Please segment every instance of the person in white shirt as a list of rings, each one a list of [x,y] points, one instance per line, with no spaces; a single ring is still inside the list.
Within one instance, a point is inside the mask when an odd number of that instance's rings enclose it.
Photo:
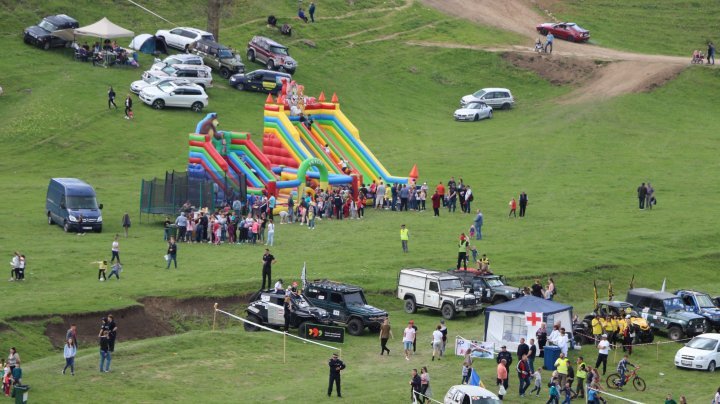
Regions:
[[[607,334],[603,334],[600,341],[597,346],[598,350],[598,356],[595,367],[599,372],[599,367],[602,362],[603,368],[603,376],[606,373],[607,359],[608,358],[610,345],[607,339]]]
[[[280,294],[285,293],[283,286],[283,281],[281,278],[275,283],[274,288],[274,292]]]
[[[274,242],[274,238],[275,226],[273,220],[274,219],[268,219],[267,230],[267,241],[265,245],[273,246]]]
[[[434,361],[437,354],[437,356],[439,361],[442,351],[442,342],[443,334],[441,330],[441,325],[438,325],[432,335],[433,338],[432,341],[433,352],[432,357],[432,361]]]
[[[121,263],[119,255],[119,236],[120,235],[116,234],[111,248],[112,256],[110,263],[114,263],[114,262],[116,258],[118,263]]]
[[[416,332],[413,326],[414,322],[411,320],[408,324],[407,328],[404,329],[403,334],[403,342],[405,354],[405,359],[408,360],[413,348],[413,341],[415,340]]]
[[[560,327],[558,323],[557,323],[553,326],[553,330],[548,337],[548,342],[552,344],[553,345],[558,346],[558,344],[557,340],[560,334],[560,330],[559,332]]]
[[[559,333],[556,340],[556,345],[560,348],[562,353],[567,357],[568,351],[569,340],[564,328],[560,328]]]

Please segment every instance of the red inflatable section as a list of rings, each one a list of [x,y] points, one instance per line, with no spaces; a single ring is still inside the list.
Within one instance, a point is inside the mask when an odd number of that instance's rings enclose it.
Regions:
[[[299,164],[283,146],[280,140],[273,134],[269,133],[265,133],[263,136],[263,152],[271,164],[275,166],[284,166],[292,168],[298,168]]]

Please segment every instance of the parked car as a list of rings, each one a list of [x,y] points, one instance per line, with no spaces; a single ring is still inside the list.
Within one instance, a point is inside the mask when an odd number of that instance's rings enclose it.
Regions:
[[[143,79],[147,76],[152,75],[160,77],[170,77],[181,78],[198,85],[204,88],[208,88],[212,87],[212,75],[210,67],[197,65],[175,65],[173,66],[167,66],[161,70],[151,71],[146,71],[143,75]]]
[[[454,119],[460,121],[460,120],[469,121],[477,121],[481,119],[491,119],[493,115],[492,108],[483,102],[470,102],[463,107],[458,109],[454,112]]]
[[[172,107],[189,108],[196,112],[201,112],[208,104],[208,97],[204,90],[201,86],[193,84],[180,84],[173,82],[165,82],[155,86],[149,86],[141,90],[138,97],[146,104],[151,106],[155,109],[162,109],[166,107]]]
[[[417,268],[411,269],[402,269],[399,274],[398,279],[397,297],[405,301],[405,313],[414,314],[419,306],[440,311],[443,317],[448,320],[453,318],[457,312],[465,312],[468,317],[478,316],[482,310],[482,303],[480,298],[466,290],[461,279],[449,273]]]
[[[283,84],[283,80],[287,80],[289,83],[292,79],[292,76],[287,73],[268,70],[256,70],[252,72],[237,74],[230,77],[229,84],[239,90],[247,90],[268,93],[276,95],[281,91]]]
[[[720,309],[716,307],[714,301],[708,294],[696,291],[688,290],[680,290],[675,292],[676,295],[681,297],[686,309],[704,317],[707,320],[705,332],[710,332],[713,328],[720,333]]]
[[[130,88],[131,92],[138,94],[144,88],[150,86],[155,86],[165,82],[174,82],[180,84],[189,84],[190,82],[184,79],[175,77],[161,76],[157,76],[152,74],[144,75],[142,80],[138,80],[131,83]]]
[[[184,65],[204,65],[203,58],[200,56],[192,54],[176,54],[167,57],[163,60],[156,58],[153,65],[151,66],[150,70],[161,70],[167,66]]]
[[[464,96],[461,100],[461,108],[471,103],[481,102],[486,104],[494,109],[501,109],[506,110],[514,106],[515,101],[509,89],[502,88],[484,88],[472,94]]]
[[[283,326],[285,322],[284,315],[284,302],[285,294],[272,291],[264,291],[259,294],[256,300],[250,303],[246,311],[248,320],[254,323],[275,328]],[[290,317],[290,327],[297,328],[300,336],[306,336],[306,324],[330,324],[330,317],[327,311],[321,308],[315,307],[310,303],[301,295],[291,294],[291,299],[292,309]],[[260,328],[252,324],[244,323],[244,329],[247,331],[258,331]]]
[[[581,322],[574,324],[573,331],[580,341],[584,343],[592,343],[592,320],[599,316],[602,317],[611,316],[620,318],[624,320],[627,315],[631,316],[631,322],[635,329],[635,341],[643,343],[651,343],[654,339],[654,334],[652,329],[646,319],[640,316],[631,303],[621,301],[599,301],[597,309],[583,318]]]
[[[676,352],[674,360],[675,366],[679,368],[684,368],[706,370],[710,372],[714,372],[718,364],[720,364],[720,334],[714,333],[705,333],[695,337]]]
[[[307,281],[303,289],[303,296],[315,306],[325,309],[329,313],[331,321],[338,325],[345,326],[350,334],[356,336],[361,335],[366,327],[373,332],[378,332],[382,323],[388,316],[387,312],[369,305],[364,295],[363,289],[357,286],[326,280]]]
[[[44,17],[38,25],[28,27],[24,30],[23,37],[24,42],[41,48],[47,50],[53,47],[69,47],[71,42],[56,36],[52,35],[52,32],[63,29],[78,28],[80,24],[73,18],[63,13],[58,15]]]
[[[204,39],[214,41],[215,39],[213,34],[199,29],[188,27],[179,27],[169,30],[158,30],[155,35],[156,36],[162,38],[168,46],[187,52],[191,43]]]
[[[450,388],[445,395],[443,403],[446,404],[502,404],[497,395],[486,389],[478,386],[468,385],[455,385]]]
[[[85,182],[75,178],[52,178],[49,183],[46,196],[46,209],[47,221],[49,225],[57,224],[63,227],[65,232],[74,231],[92,230],[96,232],[102,232],[103,219],[101,212],[103,205],[98,205],[94,188]]]
[[[626,301],[632,304],[655,331],[661,331],[666,332],[669,338],[674,341],[680,340],[686,335],[693,336],[704,332],[706,325],[706,321],[703,317],[693,313],[685,311],[681,298],[670,293],[643,288],[635,288],[628,291]]]
[[[202,58],[203,62],[207,65],[218,71],[223,79],[228,79],[232,74],[245,72],[245,67],[240,57],[235,51],[230,48],[211,40],[202,39],[190,45],[190,52]]]
[[[498,304],[521,297],[523,292],[518,288],[510,286],[505,283],[503,276],[491,274],[481,274],[480,272],[472,270],[462,270],[452,269],[447,272],[458,277],[463,281],[464,286],[470,288],[475,295],[480,298],[483,303]]]
[[[582,28],[576,24],[571,22],[564,22],[560,23],[544,23],[537,26],[536,29],[541,35],[546,35],[551,32],[555,38],[564,39],[573,42],[587,42],[590,38],[590,34],[588,30]]]
[[[254,36],[248,44],[247,53],[247,59],[252,62],[258,62],[266,65],[267,70],[273,70],[282,69],[288,73],[292,74],[296,71],[297,63],[289,54],[288,48],[271,39],[260,36]]]

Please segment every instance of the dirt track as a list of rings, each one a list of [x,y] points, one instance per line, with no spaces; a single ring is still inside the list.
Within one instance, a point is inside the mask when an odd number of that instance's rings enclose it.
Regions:
[[[563,102],[572,103],[607,98],[627,93],[649,90],[661,85],[675,77],[689,64],[687,58],[670,56],[640,54],[615,50],[588,44],[578,44],[556,39],[552,57],[562,57],[609,61],[613,62],[595,72],[592,77],[576,90],[564,98]],[[414,45],[465,48],[503,52],[532,52],[531,46],[539,35],[534,29],[537,24],[549,21],[549,17],[541,15],[531,0],[420,0],[425,4],[448,14],[466,19],[481,24],[514,32],[528,38],[528,46],[513,46],[492,48],[474,47],[445,43],[409,42]]]

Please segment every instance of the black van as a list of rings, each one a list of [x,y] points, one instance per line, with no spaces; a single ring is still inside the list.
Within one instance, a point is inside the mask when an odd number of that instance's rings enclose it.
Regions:
[[[78,231],[91,230],[98,232],[102,232],[102,216],[100,211],[104,206],[97,204],[95,191],[93,187],[81,180],[73,178],[51,178],[48,188],[46,202],[46,214],[49,225],[57,224],[63,227],[66,232],[74,230]]]
[[[239,90],[247,90],[268,93],[276,95],[282,90],[283,80],[292,81],[292,77],[290,74],[282,72],[269,70],[256,70],[252,72],[243,74],[237,74],[230,77],[229,84]]]

